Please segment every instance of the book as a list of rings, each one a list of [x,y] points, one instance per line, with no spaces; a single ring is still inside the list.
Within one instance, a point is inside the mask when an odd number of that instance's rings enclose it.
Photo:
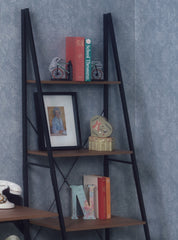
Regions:
[[[99,215],[99,219],[103,219],[102,220],[106,219],[106,179],[105,177],[102,177],[98,178],[98,199]]]
[[[99,177],[101,176],[93,175],[84,175],[83,178],[83,183],[85,191],[86,194],[87,192],[87,185],[89,185],[94,184],[95,186],[94,192],[95,206],[95,214],[96,218],[99,218],[98,202],[98,177]]]
[[[111,198],[110,183],[110,178],[109,177],[105,177],[106,181],[106,219],[110,219],[111,217]]]
[[[66,37],[66,62],[72,61],[72,69],[73,77],[73,81],[84,81],[85,75],[84,77],[85,61],[85,49],[84,44],[85,40],[84,37]]]
[[[91,39],[85,39],[85,81],[91,81]]]
[[[95,185],[94,193],[95,197],[94,195],[95,202],[94,200],[95,208],[95,214],[96,218],[103,219],[110,219],[111,217],[111,202],[110,183],[110,178],[108,177],[99,176],[95,175],[84,175],[83,178],[83,183],[85,192],[87,197],[88,193],[88,189],[87,186],[92,184]]]

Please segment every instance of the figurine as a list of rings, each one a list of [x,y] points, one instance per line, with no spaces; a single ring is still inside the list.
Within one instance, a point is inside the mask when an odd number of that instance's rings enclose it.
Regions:
[[[58,79],[63,79],[72,80],[72,64],[70,60],[67,64],[62,58],[56,57],[54,58],[53,58],[49,66],[49,70],[51,74],[51,79],[57,80]]]
[[[112,133],[112,127],[111,125],[104,117],[100,116],[96,115],[98,116],[94,116],[90,121],[91,136],[104,137],[109,137]]]
[[[91,66],[91,75],[93,80],[103,80],[103,67],[101,62],[99,61],[92,61]]]
[[[96,115],[98,116],[94,116],[90,121],[90,124],[91,136],[89,136],[89,150],[98,151],[112,151],[113,149],[113,144],[114,142],[112,137],[110,137],[112,133],[112,127],[111,125],[104,117],[100,116]]]

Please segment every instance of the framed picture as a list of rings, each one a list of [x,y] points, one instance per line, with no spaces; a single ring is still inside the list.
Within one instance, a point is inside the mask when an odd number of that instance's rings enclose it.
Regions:
[[[53,150],[66,149],[76,149],[80,148],[81,144],[80,130],[78,112],[76,94],[75,92],[66,93],[60,92],[44,92],[43,95],[44,104],[50,140],[51,142],[51,146]],[[42,121],[40,113],[40,110],[37,93],[34,93],[35,104],[37,121],[37,125],[39,136],[39,146],[40,150],[46,150],[46,145],[43,130]]]

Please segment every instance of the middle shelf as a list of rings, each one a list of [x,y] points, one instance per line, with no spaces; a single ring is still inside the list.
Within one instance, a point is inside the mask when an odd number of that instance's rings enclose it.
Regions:
[[[81,149],[77,150],[67,150],[53,151],[53,157],[75,157],[80,156],[78,157],[87,156],[98,156],[113,155],[130,154],[134,153],[133,152],[128,150],[122,150],[104,151],[93,151],[86,149]],[[46,157],[48,156],[48,152],[46,151],[32,150],[28,150],[28,154],[31,155],[42,156]]]

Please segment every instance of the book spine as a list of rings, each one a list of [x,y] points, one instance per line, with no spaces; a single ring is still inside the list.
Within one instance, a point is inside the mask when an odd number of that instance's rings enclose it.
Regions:
[[[98,178],[98,195],[99,211],[99,219],[106,219],[106,181],[105,177],[100,177],[102,178]]]
[[[110,184],[110,178],[108,177],[106,177],[106,219],[110,219],[111,217],[111,199]]]
[[[84,75],[85,63],[84,59],[85,55],[84,49],[85,51],[84,44],[84,40],[86,40],[82,37],[66,37],[66,62],[72,61],[72,69],[73,77],[73,81],[84,81]]]
[[[91,39],[85,39],[85,81],[91,81]]]

